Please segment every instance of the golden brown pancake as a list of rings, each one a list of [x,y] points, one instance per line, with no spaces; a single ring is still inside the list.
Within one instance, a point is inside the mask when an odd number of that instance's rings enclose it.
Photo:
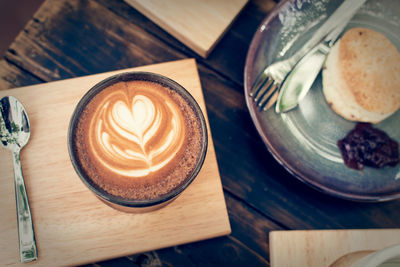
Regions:
[[[331,50],[327,58],[323,72],[323,92],[328,103],[336,113],[349,120],[376,123],[386,118],[395,112],[400,108],[400,54],[397,48],[381,33],[365,28],[352,28],[344,34],[342,38],[337,42]]]

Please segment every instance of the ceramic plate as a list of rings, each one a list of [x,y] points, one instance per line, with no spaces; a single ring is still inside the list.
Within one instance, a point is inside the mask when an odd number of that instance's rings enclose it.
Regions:
[[[252,118],[258,131],[270,152],[287,170],[300,180],[317,189],[332,195],[347,199],[359,201],[381,201],[400,198],[400,165],[378,169],[366,167],[361,171],[350,169],[344,165],[340,152],[336,144],[338,140],[343,138],[349,131],[355,127],[355,123],[345,120],[332,111],[324,99],[322,91],[322,77],[320,73],[310,91],[297,108],[284,114],[276,114],[273,109],[263,112],[258,109],[249,95],[249,91],[257,75],[268,65],[278,60],[287,58],[303,45],[306,41],[337,7],[343,1],[313,0],[306,1],[291,0],[280,3],[263,22],[255,34],[247,56],[245,70],[245,91],[246,101]],[[384,34],[400,51],[400,0],[376,0],[366,2],[360,9],[348,25],[346,30],[358,26],[371,28]],[[400,144],[400,110],[390,117],[374,126],[384,131]]]

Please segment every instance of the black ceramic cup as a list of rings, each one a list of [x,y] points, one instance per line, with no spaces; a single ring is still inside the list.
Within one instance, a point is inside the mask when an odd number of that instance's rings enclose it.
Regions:
[[[203,114],[197,102],[186,89],[173,80],[158,74],[146,72],[129,72],[112,76],[100,82],[94,86],[81,98],[74,111],[71,118],[68,131],[68,148],[70,157],[73,167],[84,184],[101,200],[110,206],[116,209],[127,212],[142,212],[151,211],[162,207],[169,203],[177,197],[191,184],[198,174],[203,164],[206,155],[208,143],[207,130],[205,119]],[[83,110],[92,99],[95,96],[103,90],[119,82],[128,82],[131,81],[148,81],[159,84],[179,94],[193,110],[200,124],[201,132],[201,143],[200,154],[194,168],[191,172],[181,184],[167,193],[159,197],[152,199],[129,199],[109,193],[93,181],[84,169],[77,154],[77,146],[75,141],[78,122]]]

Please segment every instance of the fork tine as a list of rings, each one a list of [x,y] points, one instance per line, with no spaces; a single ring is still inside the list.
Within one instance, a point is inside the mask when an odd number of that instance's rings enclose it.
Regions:
[[[263,88],[260,89],[260,94],[259,92],[258,98],[256,102],[257,106],[259,107],[263,106],[262,105],[271,93],[271,89],[275,88],[274,87],[275,81],[271,79],[270,79],[267,84],[264,85]]]
[[[276,90],[271,97],[267,104],[263,107],[263,111],[267,111],[275,102],[276,104],[277,98],[278,100],[279,90]]]
[[[274,82],[270,87],[268,91],[262,98],[258,103],[258,106],[262,108],[265,111],[271,107],[274,103],[276,101],[279,90],[280,84],[276,82]]]
[[[260,89],[263,87],[266,82],[268,82],[269,78],[269,76],[264,72],[263,72],[258,76],[257,76],[256,80],[253,85],[250,94],[251,97],[257,97],[259,94]]]
[[[268,94],[269,89],[274,82],[273,78],[267,77],[267,79],[263,85],[260,88],[257,93],[257,94],[254,98],[254,99],[257,103],[267,92]]]

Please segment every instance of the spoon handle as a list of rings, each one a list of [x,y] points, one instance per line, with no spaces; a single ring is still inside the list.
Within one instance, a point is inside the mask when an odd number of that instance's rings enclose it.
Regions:
[[[29,262],[37,259],[37,250],[33,228],[32,218],[30,209],[26,190],[21,167],[19,150],[18,152],[13,152],[15,192],[17,211],[18,230],[19,238],[19,242],[20,258],[21,262]]]

